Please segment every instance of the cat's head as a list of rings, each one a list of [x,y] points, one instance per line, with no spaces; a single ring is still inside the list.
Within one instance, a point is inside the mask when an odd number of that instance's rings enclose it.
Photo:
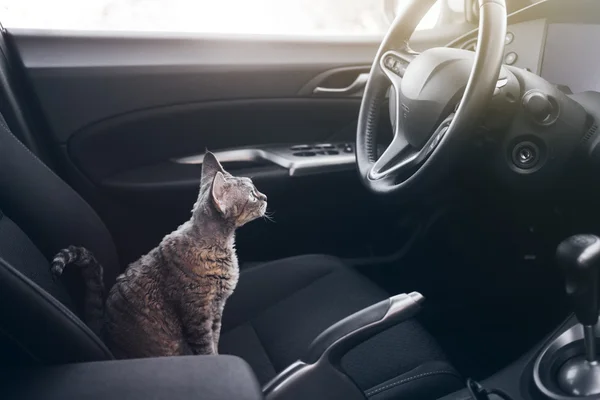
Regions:
[[[212,152],[207,152],[204,157],[202,167],[202,171],[201,186],[207,189],[207,199],[221,216],[238,227],[243,225],[257,218],[264,216],[267,208],[267,197],[256,189],[251,179],[244,177],[235,177],[225,171]]]

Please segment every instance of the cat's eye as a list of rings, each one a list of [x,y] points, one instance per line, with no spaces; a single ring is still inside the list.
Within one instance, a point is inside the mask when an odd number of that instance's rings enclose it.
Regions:
[[[259,199],[258,198],[254,191],[253,191],[251,192],[250,193],[250,201],[255,202]]]

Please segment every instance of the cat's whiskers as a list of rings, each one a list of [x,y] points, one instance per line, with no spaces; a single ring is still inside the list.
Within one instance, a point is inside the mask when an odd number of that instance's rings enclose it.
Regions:
[[[263,218],[271,222],[276,223],[276,222],[273,217],[274,213],[275,212],[265,211],[264,215],[263,213]]]

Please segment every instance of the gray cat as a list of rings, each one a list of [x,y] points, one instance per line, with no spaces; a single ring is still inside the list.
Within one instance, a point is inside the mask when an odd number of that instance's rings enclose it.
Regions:
[[[193,208],[191,219],[163,239],[158,246],[132,264],[117,278],[104,303],[103,298],[102,267],[88,250],[80,247],[70,247],[59,252],[53,260],[51,269],[54,276],[60,276],[67,264],[80,266],[86,286],[85,313],[86,322],[107,344],[117,358],[131,358],[199,354],[217,354],[222,314],[226,300],[236,287],[239,275],[238,262],[234,247],[234,233],[236,228],[265,215],[267,204],[265,195],[259,192],[248,178],[234,177],[225,171],[211,152],[204,156],[199,196]]]

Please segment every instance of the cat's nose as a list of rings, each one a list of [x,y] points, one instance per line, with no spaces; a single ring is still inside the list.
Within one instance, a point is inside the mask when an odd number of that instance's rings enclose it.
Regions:
[[[259,192],[259,198],[264,201],[267,201],[267,196],[264,194]]]

